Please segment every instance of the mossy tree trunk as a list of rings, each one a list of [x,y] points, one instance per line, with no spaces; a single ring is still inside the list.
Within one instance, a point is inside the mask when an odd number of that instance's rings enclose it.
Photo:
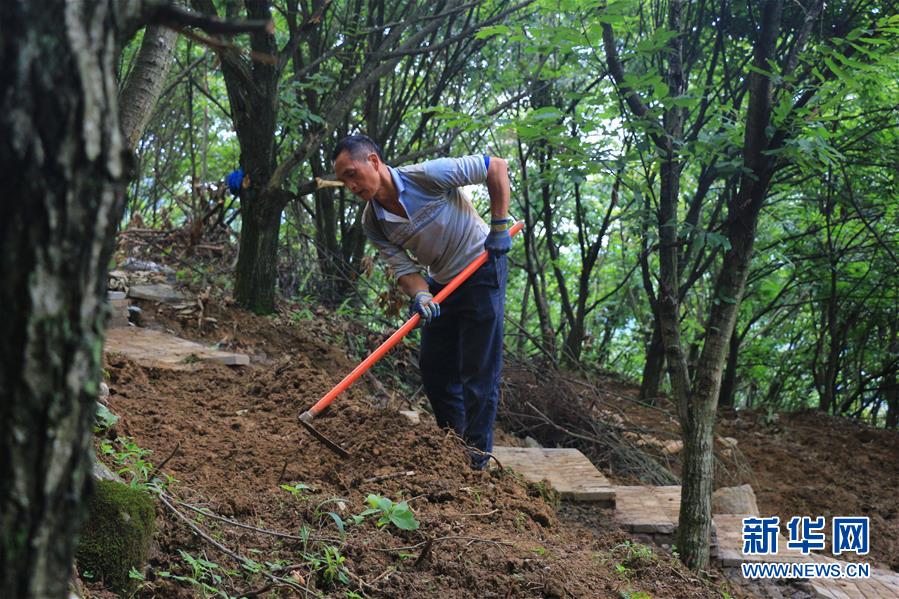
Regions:
[[[118,53],[116,38],[125,10],[111,2],[67,2],[58,0],[43,2],[0,2],[0,71],[5,88],[0,98],[0,161],[8,174],[0,218],[0,306],[4,306],[0,327],[0,390],[0,535],[0,597],[65,597],[83,500],[91,480],[91,436],[103,343],[105,282],[116,226],[122,212],[127,161],[117,108],[114,66]]]

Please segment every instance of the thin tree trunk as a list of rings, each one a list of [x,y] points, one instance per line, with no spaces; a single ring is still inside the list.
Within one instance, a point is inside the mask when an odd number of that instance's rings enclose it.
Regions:
[[[162,26],[148,26],[144,35],[135,65],[124,84],[119,97],[122,128],[127,147],[132,149],[136,147],[152,115],[158,99],[163,89],[172,61],[178,34],[172,29]]]
[[[758,218],[773,172],[773,161],[764,153],[768,146],[768,126],[771,114],[771,81],[762,69],[774,52],[779,32],[782,0],[767,0],[762,7],[761,28],[755,48],[754,63],[758,70],[750,75],[749,96],[744,144],[744,163],[749,172],[742,175],[739,192],[729,206],[727,231],[731,246],[724,256],[721,269],[714,288],[717,303],[713,303],[706,327],[706,335],[688,400],[681,408],[680,418],[685,444],[682,488],[678,536],[678,546],[685,563],[695,570],[708,566],[711,523],[711,498],[714,479],[713,439],[715,418],[724,362],[746,283]],[[666,345],[670,342],[662,330]]]
[[[655,405],[659,396],[660,387],[664,376],[665,354],[658,320],[655,318],[650,342],[647,347],[639,396],[640,401]]]
[[[267,197],[242,202],[242,224],[234,294],[243,307],[260,314],[270,313],[274,310],[277,275],[277,257],[281,212],[288,199],[287,193],[280,190],[270,190]]]
[[[8,200],[0,210],[0,304],[5,309],[0,324],[0,386],[3,396],[0,412],[0,596],[20,598],[65,597],[83,502],[91,483],[91,442],[103,342],[107,264],[112,253],[115,227],[123,212],[127,150],[120,129],[114,68],[118,53],[115,28],[127,17],[109,2],[6,2],[0,3],[0,64],[6,88],[0,99],[0,165],[16,175],[6,180]]]
[[[892,374],[887,374],[884,379],[882,390],[883,398],[887,405],[886,422],[886,428],[893,430],[899,426],[899,368],[892,367]],[[889,350],[884,358],[884,364],[890,361],[893,356],[899,355],[899,325],[894,317],[891,323],[891,330],[892,332]]]
[[[735,405],[735,400],[737,381],[737,373],[738,359],[741,339],[740,335],[732,334],[731,336],[722,386],[720,394],[719,405],[722,407],[733,408]]]

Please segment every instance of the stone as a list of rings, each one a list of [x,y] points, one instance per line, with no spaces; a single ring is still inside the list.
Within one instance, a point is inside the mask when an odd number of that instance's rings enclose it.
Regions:
[[[712,501],[712,510],[713,514],[734,514],[759,516],[759,510],[754,492],[750,485],[745,484],[737,487],[724,487],[714,491]]]
[[[119,291],[107,290],[107,299],[111,301],[112,300],[122,300],[126,299],[127,295],[124,291]]]
[[[153,301],[160,303],[174,303],[184,301],[185,297],[178,291],[170,285],[162,284],[155,284],[151,285],[135,285],[130,287],[128,293],[128,297],[138,299]]]
[[[98,400],[104,403],[106,403],[110,394],[108,385],[104,381],[99,384]]]
[[[531,448],[541,448],[543,447],[537,440],[530,436],[526,436],[524,439],[524,446]]]
[[[662,449],[663,453],[669,455],[673,455],[679,453],[683,450],[683,440],[670,440],[663,445]]]
[[[738,444],[738,439],[731,437],[717,437],[717,442],[721,444],[725,449],[732,449],[736,448]]]
[[[420,423],[420,412],[413,410],[399,410],[400,414],[406,418],[411,424],[416,425]]]
[[[246,365],[250,363],[249,355],[221,351],[159,331],[147,328],[129,327],[127,328],[112,328],[107,331],[105,349],[106,353],[118,353],[123,354],[142,365],[150,367],[189,370],[195,368],[197,362],[212,362],[232,366]]]
[[[107,328],[115,328],[128,327],[128,309],[130,302],[126,299],[110,299],[108,303],[110,312]]]

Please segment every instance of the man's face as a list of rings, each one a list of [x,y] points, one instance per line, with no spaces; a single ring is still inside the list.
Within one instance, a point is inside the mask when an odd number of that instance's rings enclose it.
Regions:
[[[349,151],[343,151],[338,156],[334,164],[335,173],[338,180],[342,182],[354,195],[366,201],[374,198],[380,187],[380,179],[378,171],[379,159],[375,153],[369,153],[365,160],[355,159]]]

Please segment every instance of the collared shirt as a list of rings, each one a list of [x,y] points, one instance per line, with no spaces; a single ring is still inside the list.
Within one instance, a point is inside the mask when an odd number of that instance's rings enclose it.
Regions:
[[[476,212],[469,197],[460,188],[467,185],[486,183],[488,160],[483,156],[475,155],[456,158],[442,158],[415,165],[388,169],[398,192],[398,199],[408,215],[408,219],[390,213],[374,199],[368,202],[363,213],[363,228],[366,235],[394,271],[396,278],[421,271],[419,264],[428,267],[428,273],[437,283],[446,284],[481,253],[489,227]],[[416,257],[418,264],[408,255],[407,249]]]

